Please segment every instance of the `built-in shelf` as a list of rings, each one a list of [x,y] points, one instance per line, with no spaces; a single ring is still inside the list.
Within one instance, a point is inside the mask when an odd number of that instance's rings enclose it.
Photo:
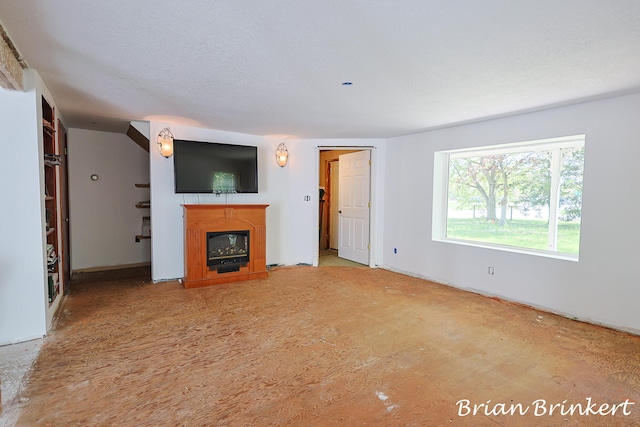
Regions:
[[[134,241],[139,242],[142,240],[151,238],[151,216],[142,216],[142,234],[136,235]],[[150,201],[143,201],[136,203],[135,207],[141,209],[150,209]],[[136,183],[134,187],[141,188],[150,188],[150,183]]]
[[[45,231],[46,238],[47,278],[46,289],[50,308],[54,303],[62,290],[62,267],[59,256],[61,244],[59,230],[61,230],[60,215],[58,208],[58,202],[60,195],[58,185],[60,173],[61,157],[59,147],[55,137],[56,133],[55,124],[56,117],[54,107],[42,96],[42,126],[43,160],[44,187],[43,196],[46,203],[45,214],[45,222],[41,225]]]

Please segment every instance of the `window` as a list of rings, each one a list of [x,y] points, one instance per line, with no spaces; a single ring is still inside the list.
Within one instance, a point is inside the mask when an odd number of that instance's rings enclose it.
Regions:
[[[434,218],[433,230],[434,239],[466,244],[471,244],[577,260],[579,252],[585,136],[575,136],[469,149],[437,152],[435,157]]]
[[[213,182],[212,187],[214,193],[237,193],[238,174],[233,172],[224,172],[216,171],[213,175]]]

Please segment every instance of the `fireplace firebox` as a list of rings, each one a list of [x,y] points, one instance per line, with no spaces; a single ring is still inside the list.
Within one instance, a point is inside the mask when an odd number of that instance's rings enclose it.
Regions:
[[[211,232],[206,232],[207,250],[207,265],[210,270],[216,270],[220,273],[235,272],[248,263],[250,259],[250,246],[249,242],[250,234],[249,230],[243,230],[239,231],[233,231]]]

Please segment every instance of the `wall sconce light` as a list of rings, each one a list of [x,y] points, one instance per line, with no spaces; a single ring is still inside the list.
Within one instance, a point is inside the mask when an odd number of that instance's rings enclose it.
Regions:
[[[289,154],[285,144],[284,143],[280,143],[277,148],[276,151],[275,155],[277,164],[281,167],[284,167],[287,163]]]
[[[168,158],[173,155],[173,143],[174,137],[168,126],[160,131],[157,137],[157,145],[160,152],[163,157]]]

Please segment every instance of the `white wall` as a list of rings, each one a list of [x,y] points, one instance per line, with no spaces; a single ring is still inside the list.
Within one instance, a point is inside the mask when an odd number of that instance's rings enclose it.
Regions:
[[[386,140],[320,140],[286,141],[291,157],[285,169],[276,166],[273,155],[279,139],[175,125],[170,125],[176,138],[253,145],[259,146],[259,194],[217,196],[173,194],[173,160],[162,158],[152,143],[150,156],[124,135],[69,129],[69,162],[73,269],[148,262],[151,243],[154,281],[183,277],[183,246],[182,203],[267,203],[267,264],[317,263],[318,180],[319,152],[316,146],[374,146],[372,174],[372,264],[487,294],[495,295],[559,313],[637,333],[640,333],[640,312],[635,305],[640,296],[637,273],[640,233],[634,223],[640,204],[636,159],[640,157],[640,93]],[[586,133],[586,148],[580,262],[575,262],[431,241],[431,229],[434,151]],[[46,311],[42,183],[42,157],[37,124],[40,80],[34,72],[26,72],[27,91],[23,92],[0,91],[0,126],[3,130],[2,146],[11,158],[0,170],[0,176],[7,185],[0,186],[0,195],[7,205],[2,209],[0,255],[0,345],[42,336],[48,323]],[[133,184],[150,180],[151,188],[153,239],[136,244],[133,237],[140,230],[142,211],[134,207],[136,202],[145,198]],[[165,124],[151,122],[148,134],[155,136]],[[496,268],[493,277],[487,274],[488,265]],[[99,182],[90,181],[91,173],[99,174]]]
[[[638,276],[640,229],[636,226],[640,203],[638,160],[640,156],[640,94],[636,94],[428,132],[392,139],[387,142],[384,225],[384,267],[486,294],[495,295],[580,319],[638,333],[640,329],[640,311],[636,303],[640,300],[640,280]],[[434,151],[539,139],[585,133],[586,137],[580,260],[575,262],[432,241],[431,234]],[[495,267],[495,276],[487,275],[488,266]]]
[[[150,262],[150,239],[135,242],[135,235],[141,234],[142,217],[149,215],[149,209],[139,209],[134,206],[137,202],[150,199],[149,189],[136,188],[135,183],[149,183],[149,154],[126,135],[121,134],[70,128],[69,133],[68,149],[71,252],[72,270],[137,264]],[[92,174],[98,175],[99,179],[94,181],[90,178]]]
[[[35,72],[28,70],[24,72],[25,92],[0,90],[0,127],[2,134],[0,146],[4,154],[5,160],[0,168],[0,198],[3,202],[0,212],[0,294],[0,345],[42,337],[46,333],[47,323],[45,310],[46,298],[46,262],[44,254],[44,244],[45,240],[43,222],[44,214],[42,160],[42,151],[38,133],[38,108],[40,97],[36,88],[41,82]]]
[[[168,280],[183,277],[184,252],[183,247],[183,213],[182,204],[236,204],[269,204],[267,211],[267,263],[275,263],[274,252],[278,253],[278,258],[295,257],[295,252],[290,252],[287,248],[270,245],[281,232],[285,224],[283,220],[287,213],[283,208],[283,202],[288,197],[290,168],[280,168],[271,160],[277,143],[264,137],[176,125],[169,125],[174,138],[208,142],[217,142],[257,146],[259,159],[258,171],[259,181],[259,194],[236,194],[216,196],[212,194],[174,194],[173,158],[165,159],[152,143],[150,159],[151,183],[151,212],[153,228],[152,249],[152,277],[154,281]],[[150,122],[150,132],[152,142],[161,129],[168,124]],[[290,152],[294,142],[290,142]]]
[[[292,140],[286,141],[289,153],[289,163],[283,169],[275,163],[275,150],[281,140],[266,137],[175,125],[168,125],[176,139],[182,139],[258,146],[259,161],[259,194],[208,195],[174,194],[173,171],[173,159],[164,159],[154,146],[151,150],[151,192],[153,233],[152,244],[152,277],[154,281],[168,280],[183,277],[184,268],[182,204],[237,204],[270,204],[266,211],[267,227],[267,264],[295,265],[299,263],[312,264],[317,261],[318,241],[318,175],[319,153],[315,146],[336,144],[334,140],[302,141]],[[340,145],[373,145],[371,140],[341,140]],[[150,133],[152,141],[166,123],[151,122]],[[305,195],[311,196],[310,201],[305,201]]]

